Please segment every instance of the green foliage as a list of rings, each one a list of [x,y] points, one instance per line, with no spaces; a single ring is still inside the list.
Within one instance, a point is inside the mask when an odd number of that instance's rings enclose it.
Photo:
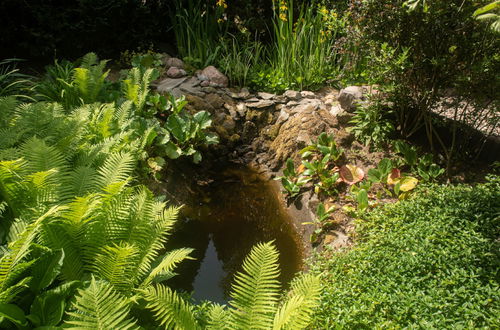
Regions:
[[[275,178],[275,180],[280,180],[282,184],[285,191],[289,196],[291,198],[295,197],[299,195],[301,191],[301,189],[306,183],[310,181],[310,178],[297,174],[294,167],[294,163],[292,159],[287,159],[285,168],[283,171],[283,176]]]
[[[88,53],[82,58],[78,67],[71,62],[65,61],[60,63],[56,60],[54,65],[46,67],[46,76],[36,85],[35,89],[37,92],[39,99],[49,101],[61,103],[64,108],[68,110],[86,104],[93,103],[99,101],[106,101],[108,97],[106,94],[111,92],[108,88],[109,84],[105,80],[110,70],[104,72],[107,60],[103,60],[99,61],[96,54],[92,53]]]
[[[381,90],[391,104],[395,120],[394,125],[406,139],[420,132],[425,132],[432,153],[441,152],[447,161],[447,171],[449,175],[451,161],[457,157],[475,157],[483,150],[480,146],[492,133],[498,123],[498,101],[496,96],[500,81],[497,74],[500,66],[497,35],[486,26],[472,17],[478,6],[476,2],[456,0],[422,1],[361,1],[359,5],[351,7],[349,15],[352,25],[346,42],[362,45],[358,50],[367,63],[369,82],[380,84]],[[481,130],[485,134],[476,145],[470,143],[475,130]],[[457,154],[457,149],[469,152]]]
[[[490,21],[491,23],[490,27],[494,32],[500,33],[500,15],[497,13],[500,8],[500,1],[494,1],[476,10],[473,15],[476,19]]]
[[[183,155],[192,157],[194,163],[198,163],[202,160],[202,156],[198,148],[203,145],[217,144],[219,140],[217,135],[206,131],[210,127],[212,122],[210,115],[207,111],[201,111],[192,115],[183,109],[185,102],[181,101],[172,105],[172,112],[166,120],[165,127],[168,132],[164,139],[166,143],[164,148],[166,156],[172,159],[176,159]]]
[[[367,145],[376,147],[380,147],[387,142],[389,137],[394,130],[392,123],[387,118],[388,111],[384,111],[379,101],[366,106],[361,106],[356,110],[353,118],[349,123],[354,125],[348,129],[354,134],[356,139]]]
[[[178,50],[181,57],[188,63],[195,67],[202,68],[214,63],[218,57],[221,49],[219,38],[225,29],[225,24],[220,21],[222,17],[223,9],[215,4],[211,5],[204,1],[200,0],[189,0],[186,4],[181,1],[175,0],[175,11],[171,17],[174,29]]]
[[[255,70],[261,65],[265,58],[265,50],[263,44],[257,40],[252,40],[248,37],[228,36],[229,37],[221,42],[221,56],[218,62],[218,64],[224,74],[225,74],[229,77],[231,84],[239,86],[245,86],[249,85],[250,81],[255,78]]]
[[[318,86],[334,75],[336,56],[332,50],[338,30],[343,29],[344,21],[338,18],[336,13],[314,3],[307,6],[301,6],[298,11],[294,7],[294,0],[274,2],[273,33],[273,44],[269,49],[269,62],[263,69],[259,70],[253,82],[258,88],[277,92],[281,92],[287,89],[296,89],[313,88]]]
[[[75,310],[68,313],[69,318],[65,323],[65,327],[72,329],[125,329],[138,328],[134,320],[128,317],[130,306],[130,301],[122,295],[114,291],[112,286],[103,281],[96,281],[93,277],[88,287],[84,289],[80,289],[75,301],[71,307]]]
[[[32,78],[28,75],[20,73],[16,65],[16,64],[22,60],[16,59],[5,59],[0,61],[0,97],[3,97],[13,95],[19,97],[26,98],[30,99],[28,95],[30,88],[30,82]]]
[[[314,273],[321,274],[324,290],[321,296],[321,304],[316,313],[314,328],[416,328],[493,328],[498,327],[499,302],[498,263],[498,246],[500,201],[499,178],[492,178],[488,183],[475,186],[443,186],[433,185],[422,187],[413,199],[386,206],[367,214],[357,222],[358,244],[348,251],[333,252],[327,251],[314,265]]]

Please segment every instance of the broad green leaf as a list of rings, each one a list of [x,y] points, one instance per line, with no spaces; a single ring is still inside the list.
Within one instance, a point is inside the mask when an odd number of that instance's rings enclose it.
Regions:
[[[358,193],[357,192],[356,200],[358,204],[358,209],[363,210],[365,210],[368,206],[368,195],[366,190],[364,189],[360,189]]]
[[[207,133],[205,137],[206,138],[206,142],[208,145],[213,144],[218,144],[219,142],[219,138],[217,134],[213,133]]]
[[[202,159],[202,156],[200,152],[198,151],[196,151],[193,155],[193,162],[196,164],[200,163]]]
[[[19,326],[27,326],[27,322],[26,317],[23,310],[19,307],[17,305],[11,304],[0,304],[0,317],[4,317],[15,324]]]
[[[55,279],[59,274],[61,270],[63,264],[64,256],[64,252],[61,250],[44,253],[34,265],[32,269],[32,275],[33,279],[30,284],[30,288],[35,292],[38,292],[44,288],[48,287]]]
[[[171,114],[168,118],[167,120],[166,127],[175,138],[180,142],[185,142],[186,140],[187,129],[188,129],[187,125],[185,120],[180,116],[176,114]]]
[[[182,149],[180,148],[172,142],[170,140],[165,146],[165,151],[167,156],[171,159],[175,159],[179,158],[182,154]]]
[[[210,127],[212,123],[212,121],[210,117],[210,114],[206,111],[199,111],[201,112],[197,112],[193,117],[196,122],[201,126],[198,126],[202,129],[206,129]]]

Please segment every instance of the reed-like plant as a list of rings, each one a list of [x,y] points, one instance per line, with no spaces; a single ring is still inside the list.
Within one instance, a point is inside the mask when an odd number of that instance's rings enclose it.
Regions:
[[[308,6],[301,6],[297,17],[293,0],[281,0],[274,10],[275,14],[273,22],[274,44],[269,53],[269,65],[273,76],[281,77],[283,88],[303,88],[313,86],[323,82],[334,73],[336,56],[333,50],[337,30],[342,23],[336,17],[335,13],[314,3]]]
[[[220,39],[226,26],[225,22],[222,18],[222,14],[224,9],[224,1],[220,5],[212,6],[201,0],[189,0],[186,5],[183,1],[177,0],[175,3],[175,12],[171,16],[179,54],[186,62],[196,67],[203,67],[214,63],[218,57],[221,47]]]

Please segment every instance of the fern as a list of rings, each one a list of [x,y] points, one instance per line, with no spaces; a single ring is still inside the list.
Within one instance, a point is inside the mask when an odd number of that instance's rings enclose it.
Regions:
[[[172,277],[173,273],[172,272],[176,265],[182,261],[187,259],[194,260],[193,258],[189,257],[189,254],[193,252],[193,249],[189,248],[183,248],[168,252],[158,265],[153,269],[151,271],[147,278],[144,281],[141,286],[145,287],[149,285],[153,282],[156,282],[157,278],[163,279],[161,278],[164,276]]]
[[[34,260],[27,262],[24,261],[31,251],[32,245],[40,230],[42,223],[48,219],[55,216],[63,208],[55,206],[28,225],[18,238],[9,245],[9,251],[0,258],[0,292],[3,292],[7,290],[14,292],[19,288],[24,286],[27,282],[23,279],[20,284],[14,284],[13,281],[28,268],[34,261]],[[11,294],[3,297],[4,303],[14,298]],[[9,287],[15,287],[10,289]]]
[[[115,183],[124,181],[129,177],[133,170],[135,161],[133,157],[129,154],[125,153],[119,153],[115,154],[111,154],[103,165],[98,171],[98,176],[96,180],[98,187],[104,188]]]
[[[126,243],[121,243],[110,246],[106,246],[101,249],[101,253],[97,255],[93,263],[94,273],[99,275],[99,277],[107,280],[116,290],[123,291],[130,290],[133,285],[135,275],[133,272],[136,261],[136,257],[138,253],[138,249],[133,245]]]
[[[199,327],[194,317],[193,308],[190,304],[185,301],[173,291],[169,288],[163,285],[157,285],[157,287],[150,287],[141,291],[143,297],[147,303],[146,308],[150,309],[153,311],[155,319],[166,328],[193,330],[198,329]]]
[[[231,293],[231,299],[230,303],[233,308],[230,323],[234,329],[267,329],[272,322],[273,313],[275,312],[279,294],[279,284],[278,252],[271,242],[258,244],[254,247],[243,263],[243,272],[236,274]]]
[[[65,328],[74,329],[104,330],[115,329],[136,329],[137,327],[134,320],[128,316],[130,309],[130,304],[128,299],[113,290],[110,284],[103,281],[96,281],[93,277],[88,288],[79,290],[75,301],[72,306],[75,311],[67,313],[70,319],[65,322]]]
[[[318,299],[320,292],[321,286],[318,278],[311,275],[303,275],[295,280],[292,284],[290,293],[284,303],[277,312],[273,324],[273,329],[304,329],[309,325],[314,308],[318,305]]]

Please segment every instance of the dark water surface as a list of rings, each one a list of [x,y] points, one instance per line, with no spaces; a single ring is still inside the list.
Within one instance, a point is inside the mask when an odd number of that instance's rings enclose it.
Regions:
[[[280,253],[281,283],[286,286],[296,272],[301,270],[303,256],[299,237],[293,226],[290,218],[280,202],[278,189],[274,182],[266,180],[249,168],[232,165],[216,172],[212,177],[213,181],[196,189],[191,202],[186,202],[180,219],[178,228],[171,237],[168,248],[191,247],[195,249],[194,257],[198,260],[183,262],[177,270],[179,275],[170,280],[169,284],[174,288],[189,291],[194,291],[193,296],[196,301],[209,300],[221,303],[227,302],[230,286],[235,272],[240,271],[243,260],[256,243],[274,240]]]

